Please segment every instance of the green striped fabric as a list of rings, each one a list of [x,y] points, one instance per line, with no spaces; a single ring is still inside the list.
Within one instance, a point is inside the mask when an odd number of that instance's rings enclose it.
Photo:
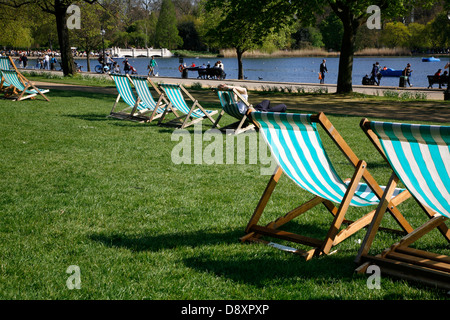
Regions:
[[[133,93],[131,85],[129,80],[126,75],[116,74],[110,74],[115,83],[117,90],[124,101],[125,103],[131,107],[135,106],[137,102],[137,99],[134,93]],[[139,103],[136,109],[140,111],[147,110],[147,106],[142,103]]]
[[[450,126],[426,125],[406,124],[374,121],[376,122],[369,122],[370,127],[377,136],[382,146],[386,156],[393,170],[413,196],[421,203],[425,206],[450,219]]]
[[[3,70],[11,70],[10,65],[10,61],[8,57],[4,56],[0,56],[0,69]]]
[[[37,90],[33,89],[29,89],[25,90],[25,87],[21,81],[19,80],[17,72],[14,70],[1,70],[2,75],[5,79],[5,81],[9,83],[19,90],[20,92],[24,91],[29,94],[37,94],[38,92]],[[49,91],[50,90],[44,89],[38,89],[41,93],[45,93]]]
[[[235,96],[232,90],[219,90],[217,91],[222,108],[226,113],[235,118],[239,120],[240,120],[245,116],[239,112],[239,110]]]
[[[153,111],[155,109],[156,103],[149,89],[146,78],[131,76],[132,80],[139,98],[140,98],[142,104],[146,106],[146,108]],[[163,107],[159,106],[156,112],[159,114],[164,112],[165,107],[164,109]]]
[[[347,190],[348,184],[341,179],[334,168],[324,148],[315,123],[311,122],[311,115],[305,114],[259,112],[251,112],[251,117],[260,125],[260,132],[263,136],[279,166],[298,186],[318,196],[336,203],[341,203]],[[367,185],[360,182],[351,201],[351,206],[367,206],[379,203],[379,199]],[[401,192],[401,189],[397,189],[394,196]]]
[[[0,70],[10,70],[10,61],[8,57],[4,56],[0,56]],[[9,84],[6,80],[3,84],[3,86],[7,87],[10,86],[10,82]]]
[[[167,97],[172,104],[174,108],[186,114],[188,114],[191,108],[187,105],[180,88],[179,85],[173,84],[160,84],[160,86],[164,91]],[[206,116],[200,109],[196,109],[191,113],[191,117],[196,118],[202,118]],[[214,111],[208,110],[205,112],[211,113]]]

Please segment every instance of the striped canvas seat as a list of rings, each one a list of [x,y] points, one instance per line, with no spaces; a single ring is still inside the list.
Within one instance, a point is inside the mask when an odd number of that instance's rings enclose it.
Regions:
[[[42,96],[45,100],[49,101],[47,97],[43,94],[50,92],[48,89],[42,89],[38,88],[31,82],[22,76],[21,75],[19,79],[19,74],[14,70],[1,70],[2,75],[6,82],[13,86],[18,93],[13,95],[9,97],[16,99],[14,100],[20,101],[25,99],[32,98],[38,95]]]
[[[120,119],[126,119],[135,121],[144,122],[148,121],[148,117],[142,116],[140,114],[150,111],[150,113],[153,109],[149,110],[147,105],[145,104],[137,98],[132,89],[130,80],[127,75],[115,74],[110,74],[110,76],[114,81],[116,88],[118,92],[118,95],[109,116]],[[116,108],[121,98],[125,103],[127,107],[121,110],[116,110]]]
[[[17,72],[20,78],[23,77],[25,81],[26,80],[25,77],[22,76],[19,71],[15,65],[13,60],[12,60],[11,56],[0,56],[0,70],[13,70]],[[11,86],[11,84],[5,81],[4,77],[2,75],[2,82],[0,85],[0,89],[4,89]]]
[[[374,257],[367,255],[382,219],[384,206],[380,206],[375,215],[358,254],[357,262],[369,261],[383,265],[382,272],[407,278],[421,279],[420,281],[431,285],[450,289],[450,257],[408,247],[432,230],[437,228],[446,240],[450,242],[450,232],[444,222],[450,217],[450,126],[424,125],[407,124],[371,121],[365,119],[361,122],[361,126],[377,149],[389,164],[393,172],[391,179],[383,199],[388,198],[398,182],[402,182],[430,219],[424,224],[407,235],[380,255]],[[359,273],[367,268],[368,262],[358,269]]]
[[[147,78],[138,77],[134,76],[130,76],[132,82],[136,90],[138,96],[142,105],[146,106],[147,109],[152,111],[156,108],[157,103],[154,99],[150,91],[148,86],[148,82]],[[164,111],[164,107],[160,105],[158,105],[156,112],[161,115]]]
[[[146,105],[146,110],[139,111],[140,115],[148,114],[148,123],[155,119],[161,118],[164,114],[166,108],[169,108],[169,103],[165,97],[161,92],[158,87],[154,84],[152,80],[146,77],[135,76],[131,76],[127,75],[134,86],[141,104]],[[149,83],[159,96],[157,102],[153,97],[148,85]],[[168,112],[174,112],[175,115],[178,116],[174,110],[168,109]]]
[[[175,124],[179,125],[179,121],[184,118],[184,120],[181,124],[181,129],[208,118],[214,125],[215,121],[211,116],[217,113],[217,110],[208,110],[204,109],[201,105],[182,85],[178,84],[159,84],[160,88],[164,91],[165,95],[169,101],[169,108],[177,110],[184,114],[184,115],[170,121],[169,124]],[[191,106],[188,106],[184,96],[187,96],[191,102]],[[159,123],[162,123],[165,114],[164,114]]]
[[[237,96],[233,90],[220,90],[216,92],[218,93],[218,95],[222,108],[226,113],[235,118],[239,120],[240,120],[245,116],[239,112],[238,103],[236,99]]]
[[[314,249],[306,252],[299,250],[290,250],[300,253],[308,259],[315,255],[329,253],[332,246],[345,239],[368,224],[375,210],[369,210],[370,212],[344,229],[339,231],[347,210],[349,206],[365,207],[379,204],[384,188],[378,185],[368,171],[364,161],[359,160],[322,112],[320,115],[261,112],[252,111],[250,115],[268,146],[278,166],[246,229],[247,234],[242,240],[255,240],[255,235],[264,236],[269,236],[299,243],[314,247]],[[303,189],[315,195],[314,199],[295,209],[286,215],[263,227],[256,224],[273,189],[282,172]],[[280,231],[276,228],[322,202],[335,217],[332,225],[323,241]],[[355,173],[350,181],[345,181],[341,179],[332,164],[324,148],[316,124],[322,125],[355,168]],[[393,212],[400,218],[402,229],[408,229],[409,225],[402,225],[403,219],[393,203],[398,204],[395,198],[403,196],[404,190],[397,188],[391,199]],[[362,184],[361,179],[367,180]]]
[[[248,122],[248,118],[246,114],[241,114],[239,111],[238,102],[239,100],[246,104],[248,108],[252,106],[234,89],[216,89],[222,109],[221,112],[216,120],[214,127],[218,124],[224,113],[226,113],[234,118],[238,120],[238,121],[226,126],[221,128],[222,131],[238,134],[254,128],[254,124]]]
[[[5,56],[0,56],[0,70],[10,70],[10,58]],[[4,77],[2,75],[2,82],[0,86],[0,88],[5,88],[10,86],[11,84],[5,81]]]
[[[348,188],[348,184],[343,181],[339,176],[330,161],[323,147],[317,128],[316,124],[311,122],[311,115],[304,114],[268,113],[252,112],[252,118],[259,123],[261,132],[267,143],[278,164],[285,173],[298,185],[304,189],[318,196],[329,200],[336,203],[341,203]],[[354,195],[351,200],[351,206],[366,206],[378,204],[379,200],[372,190],[364,183],[359,183]],[[401,192],[401,189],[397,189],[394,196]]]
[[[10,58],[6,56],[0,56],[0,69],[3,70],[11,70],[10,65]]]
[[[392,123],[370,122],[371,129],[377,136],[383,148],[383,150],[391,166],[396,174],[415,198],[419,200],[422,204],[443,215],[450,218],[450,127],[430,125],[419,125]]]

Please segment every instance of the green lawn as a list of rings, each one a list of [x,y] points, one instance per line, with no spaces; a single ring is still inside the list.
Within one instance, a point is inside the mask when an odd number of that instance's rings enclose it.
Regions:
[[[107,118],[115,97],[110,95],[53,90],[48,94],[50,102],[40,100],[16,102],[0,99],[0,175],[2,179],[0,194],[0,299],[159,299],[252,299],[276,300],[339,299],[447,299],[442,291],[383,277],[380,290],[367,288],[367,276],[355,275],[353,261],[365,232],[361,231],[338,246],[336,254],[306,262],[300,257],[262,245],[240,243],[239,239],[270,177],[260,174],[263,164],[251,164],[247,154],[245,164],[172,164],[172,149],[180,143],[173,135],[174,129]],[[330,119],[358,155],[367,161],[376,179],[383,183],[387,182],[389,170],[359,128],[360,117],[330,116]],[[267,222],[278,214],[286,212],[311,197],[283,176],[262,218]],[[289,225],[294,229],[302,227],[313,235],[324,234],[332,216],[320,208]],[[66,271],[70,265],[80,266],[81,274],[81,289],[69,290],[66,283],[70,275]],[[449,245],[438,236],[422,241],[425,248],[450,254]],[[351,175],[351,168],[336,149],[330,155],[342,175]],[[424,220],[423,215],[416,212],[414,203],[407,202],[404,212],[416,226]],[[374,249],[381,251],[397,238],[392,234],[380,233]],[[362,210],[350,210],[350,217],[361,216]],[[203,151],[211,142],[203,141]],[[211,128],[206,124],[201,128],[205,131]],[[326,141],[326,147],[334,147]],[[232,120],[225,116],[225,122]]]

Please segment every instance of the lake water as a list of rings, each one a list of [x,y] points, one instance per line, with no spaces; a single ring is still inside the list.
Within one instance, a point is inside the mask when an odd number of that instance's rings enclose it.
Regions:
[[[322,57],[300,57],[296,58],[243,58],[244,75],[248,80],[303,83],[318,83],[318,72]],[[449,58],[443,57],[440,62],[422,62],[422,57],[354,57],[353,84],[360,85],[363,77],[371,71],[373,63],[378,61],[381,67],[385,67],[396,69],[404,69],[409,62],[413,71],[410,81],[414,87],[428,87],[427,75],[432,75],[439,69],[443,69]],[[223,63],[227,75],[226,79],[237,79],[238,75],[237,58],[183,58],[187,66],[193,63],[198,66],[204,64],[213,66],[216,61],[220,59]],[[178,69],[180,64],[178,58],[157,58],[156,72],[159,76],[170,77],[182,77]],[[339,57],[328,57],[327,62],[328,73],[324,82],[332,84],[337,84]],[[131,65],[136,68],[139,74],[146,75],[149,58],[128,58]],[[381,85],[390,86],[398,86],[400,78],[384,77],[381,80]],[[86,59],[76,59],[77,63],[83,66],[82,70],[86,71]],[[199,74],[195,71],[189,71],[188,78],[196,78]],[[94,58],[91,62],[91,71],[98,63]],[[123,69],[122,59],[117,59]]]

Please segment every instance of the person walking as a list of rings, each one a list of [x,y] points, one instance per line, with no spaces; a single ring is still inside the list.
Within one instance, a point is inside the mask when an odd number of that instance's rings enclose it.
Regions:
[[[148,69],[149,69],[148,76],[153,76],[155,75],[154,70],[157,65],[157,63],[155,59],[154,60],[154,56],[152,56],[149,62]]]
[[[126,75],[127,74],[129,73],[131,69],[130,67],[131,67],[129,63],[127,58],[122,62],[124,65],[124,69],[123,69]]]
[[[325,72],[328,73],[328,71],[326,65],[326,61],[324,58],[322,62],[320,65],[320,70],[319,74],[320,84],[324,84],[325,76]]]
[[[409,62],[406,67],[403,71],[403,74],[401,75],[405,76],[405,85],[406,83],[411,87],[413,86],[411,85],[410,80],[411,74],[413,70],[411,70],[411,66]]]
[[[379,64],[377,61],[373,66],[371,73],[371,80],[378,86],[380,85],[379,70]]]
[[[28,58],[26,52],[24,52],[22,56],[22,60],[23,68],[27,68]]]

